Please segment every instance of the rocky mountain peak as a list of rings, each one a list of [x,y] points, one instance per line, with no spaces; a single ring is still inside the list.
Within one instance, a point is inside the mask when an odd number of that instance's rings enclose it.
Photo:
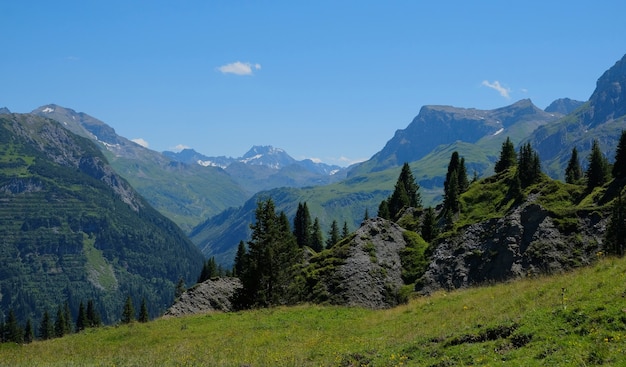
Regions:
[[[552,102],[544,111],[550,113],[558,113],[564,115],[566,115],[572,112],[583,104],[585,102],[573,100],[569,98],[561,98]]]
[[[598,79],[595,90],[590,98],[591,108],[585,114],[584,118],[587,125],[593,127],[608,121],[619,118],[626,115],[626,54],[624,57],[608,70]]]

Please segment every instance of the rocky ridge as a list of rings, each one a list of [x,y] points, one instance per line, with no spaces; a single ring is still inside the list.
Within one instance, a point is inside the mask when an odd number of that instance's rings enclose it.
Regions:
[[[174,317],[216,311],[228,312],[233,310],[232,300],[238,290],[242,288],[242,282],[237,278],[217,278],[210,279],[198,284],[184,292],[166,312],[164,316]]]

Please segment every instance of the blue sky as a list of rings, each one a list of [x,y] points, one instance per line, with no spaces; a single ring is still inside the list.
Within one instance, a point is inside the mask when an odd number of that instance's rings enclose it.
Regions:
[[[502,107],[528,97],[541,109],[561,96],[587,101],[599,76],[626,53],[626,1],[602,1],[270,1],[112,1],[21,1],[0,2],[0,27],[2,54],[0,58],[0,104],[15,112],[27,112],[52,102],[101,119],[129,139],[141,139],[157,152],[189,146],[206,155],[242,156],[252,145],[271,145],[282,148],[296,159],[313,158],[339,165],[367,159],[381,149],[397,130],[406,128],[423,105],[438,104],[487,109]]]

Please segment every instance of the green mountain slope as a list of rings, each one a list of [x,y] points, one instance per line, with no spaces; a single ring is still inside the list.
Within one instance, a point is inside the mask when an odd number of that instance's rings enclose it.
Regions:
[[[626,321],[623,309],[623,282],[618,281],[626,272],[626,259],[602,259],[593,266],[549,277],[535,277],[509,283],[449,292],[439,292],[431,296],[418,298],[396,308],[376,311],[353,307],[325,307],[312,305],[161,319],[149,323],[97,329],[63,338],[20,346],[7,343],[0,345],[1,365],[13,366],[110,365],[152,365],[169,366],[194,365],[234,367],[244,366],[523,366],[622,365],[624,360]]]
[[[215,167],[204,167],[196,164],[188,165],[167,158],[160,153],[143,147],[116,134],[115,130],[103,122],[84,113],[79,113],[70,109],[55,105],[47,105],[37,108],[32,113],[58,121],[69,130],[95,142],[105,155],[114,169],[123,177],[154,207],[181,227],[186,232],[190,230],[205,218],[219,213],[229,207],[241,205],[250,195],[243,189],[222,169]]]
[[[118,321],[124,299],[130,294],[138,302],[145,297],[152,317],[160,314],[173,300],[174,286],[181,277],[189,283],[194,282],[202,263],[202,255],[175,224],[157,212],[120,176],[114,172],[98,148],[89,140],[73,134],[56,122],[30,114],[0,114],[0,265],[0,306],[4,317],[11,308],[22,321],[29,317],[37,324],[45,310],[53,314],[58,305],[68,301],[74,316],[81,301],[94,300],[104,322]]]

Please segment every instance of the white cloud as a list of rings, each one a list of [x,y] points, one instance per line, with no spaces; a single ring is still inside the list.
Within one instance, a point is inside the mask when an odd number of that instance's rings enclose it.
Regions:
[[[484,80],[481,85],[495,90],[503,97],[507,99],[510,99],[510,94],[511,90],[501,85],[499,81],[497,81],[497,80],[492,83],[486,80]]]
[[[146,148],[150,147],[149,146],[149,143],[145,140],[142,138],[135,138],[130,140],[136,143]]]
[[[238,61],[233,63],[228,64],[218,67],[219,71],[225,74],[246,75],[253,75],[254,70],[261,70],[261,65],[257,63],[255,64],[247,63],[243,63]]]
[[[185,149],[189,149],[192,148],[188,146],[183,144],[179,144],[171,148],[170,149],[175,152],[179,152]]]

